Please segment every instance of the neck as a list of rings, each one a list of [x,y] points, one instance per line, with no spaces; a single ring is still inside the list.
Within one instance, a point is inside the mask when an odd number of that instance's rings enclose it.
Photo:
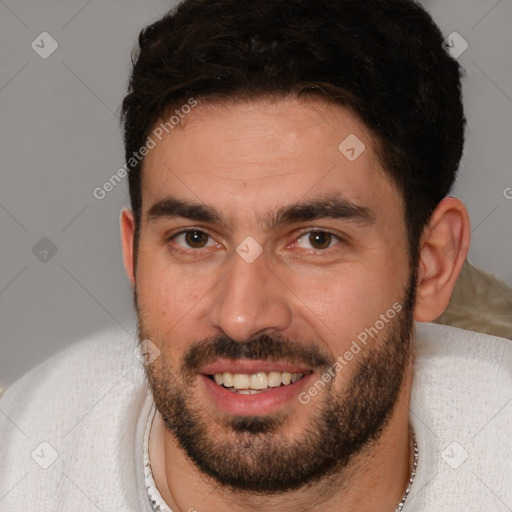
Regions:
[[[357,510],[361,512],[394,512],[406,489],[410,475],[412,454],[410,450],[409,423],[409,404],[412,379],[412,367],[408,368],[399,398],[390,420],[377,441],[364,448],[346,468],[314,484],[306,485],[300,489],[278,494],[258,494],[229,490],[201,474],[164,426],[160,414],[156,415],[153,429],[161,431],[159,447],[150,448],[154,478],[161,495],[174,512],[216,512],[224,509],[233,512],[322,512],[330,510]],[[160,458],[153,455],[159,452],[164,456]],[[164,451],[160,447],[163,441]]]

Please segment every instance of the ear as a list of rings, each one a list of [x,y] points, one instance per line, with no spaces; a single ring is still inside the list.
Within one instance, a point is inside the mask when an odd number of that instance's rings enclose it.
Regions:
[[[123,208],[121,212],[120,219],[121,240],[122,242],[123,258],[125,269],[131,284],[133,285],[135,281],[134,264],[134,249],[133,245],[135,228],[135,224],[133,212],[127,208]]]
[[[414,313],[415,320],[422,322],[432,322],[441,315],[448,305],[454,287],[468,253],[470,242],[470,223],[468,213],[464,205],[459,199],[452,197],[446,197],[439,204],[432,214],[429,224],[424,230],[420,244],[420,258],[418,272],[416,303]]]

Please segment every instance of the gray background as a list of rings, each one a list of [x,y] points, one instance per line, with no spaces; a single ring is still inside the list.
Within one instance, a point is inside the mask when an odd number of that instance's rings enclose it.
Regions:
[[[74,341],[115,324],[133,333],[135,324],[130,288],[122,264],[118,219],[121,208],[128,205],[127,182],[122,182],[101,201],[93,197],[93,190],[103,185],[124,163],[118,111],[126,89],[130,68],[130,54],[141,28],[163,15],[176,2],[160,0],[0,0],[0,225],[1,235],[0,270],[0,384],[9,384],[38,363]],[[512,105],[512,69],[510,53],[512,48],[512,0],[434,0],[423,2],[446,36],[457,31],[470,45],[458,59],[466,71],[464,96],[468,126],[465,152],[454,194],[466,202],[472,221],[472,243],[469,260],[512,286],[512,221]],[[41,44],[39,35],[46,30],[58,43],[58,49],[45,60],[30,46],[34,40],[47,51],[50,46],[47,39]]]

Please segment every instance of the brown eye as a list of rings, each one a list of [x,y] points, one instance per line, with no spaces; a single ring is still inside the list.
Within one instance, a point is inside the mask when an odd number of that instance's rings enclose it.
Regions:
[[[169,238],[169,241],[181,248],[177,250],[196,249],[203,249],[215,245],[215,241],[206,233],[197,229],[187,229],[175,234]]]
[[[329,247],[332,240],[332,234],[325,232],[311,232],[309,236],[309,243],[317,249],[325,249]]]
[[[298,239],[298,246],[307,249],[315,251],[323,251],[332,247],[336,242],[341,240],[339,237],[329,232],[325,231],[316,230],[303,233]]]
[[[206,233],[196,230],[190,230],[185,233],[185,241],[190,247],[195,248],[201,248],[205,246],[208,240],[208,236]]]

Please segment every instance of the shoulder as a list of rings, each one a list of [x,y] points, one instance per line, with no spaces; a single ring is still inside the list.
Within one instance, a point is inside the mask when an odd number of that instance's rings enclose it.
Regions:
[[[413,398],[426,406],[427,401],[441,411],[448,410],[453,414],[460,412],[465,431],[478,429],[482,420],[493,415],[500,408],[505,406],[512,398],[512,341],[507,339],[446,326],[427,323],[422,325],[417,322],[414,348],[415,358],[413,389]],[[443,415],[439,414],[439,419],[443,420]]]
[[[425,510],[438,506],[445,510],[463,510],[465,505],[471,509],[476,506],[480,510],[486,509],[499,502],[512,504],[512,490],[509,485],[512,478],[512,340],[441,325],[416,323],[415,347],[415,360],[413,384],[410,407],[411,419],[417,434],[420,453],[423,458],[422,479],[428,482],[428,491],[424,496],[429,506]]]
[[[473,404],[481,398],[483,407],[492,408],[493,403],[499,404],[502,400],[512,398],[512,340],[453,327],[428,323],[417,323],[414,343],[415,365],[415,378],[418,385],[427,386],[431,390],[436,387],[440,393],[443,388],[443,395],[447,393],[461,406]]]
[[[508,339],[449,326],[430,323],[423,323],[415,322],[415,348],[416,366],[421,367],[429,366],[433,364],[437,366],[459,364],[475,364],[482,370],[489,365],[504,372],[506,376],[511,377],[512,361],[512,340]]]
[[[54,433],[60,433],[68,427],[66,419],[72,420],[91,406],[93,401],[111,388],[124,377],[125,382],[139,382],[141,378],[141,364],[135,356],[134,351],[137,345],[135,336],[120,329],[110,329],[92,335],[71,345],[37,366],[16,381],[6,389],[0,400],[0,422],[7,422],[17,425],[18,429],[30,435],[30,431],[37,425],[38,432],[44,431],[47,425]]]
[[[3,409],[9,403],[23,400],[26,406],[36,396],[51,402],[61,400],[64,396],[86,392],[84,384],[94,386],[99,385],[121,371],[135,370],[138,362],[134,354],[137,343],[135,336],[121,329],[110,329],[90,335],[86,338],[75,342],[35,367],[5,389],[0,402]]]
[[[107,330],[75,343],[36,367],[6,389],[0,401],[0,495],[8,493],[8,502],[18,503],[22,500],[33,505],[52,505],[55,510],[59,500],[81,498],[69,485],[68,477],[81,489],[88,488],[96,496],[108,499],[114,506],[120,499],[134,499],[135,482],[131,463],[126,463],[134,458],[135,434],[148,393],[143,367],[134,352],[137,345],[136,336],[119,330]],[[127,509],[124,504],[116,509]]]

